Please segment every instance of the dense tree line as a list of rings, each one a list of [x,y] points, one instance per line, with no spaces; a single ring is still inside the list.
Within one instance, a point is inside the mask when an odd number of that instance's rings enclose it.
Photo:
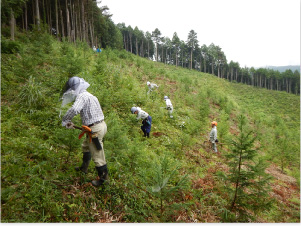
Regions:
[[[172,39],[162,36],[160,31],[157,27],[152,33],[140,31],[136,26],[134,29],[130,26],[126,27],[124,23],[117,25],[121,32],[122,32],[124,49],[134,54],[164,63],[202,71],[200,72],[210,73],[230,81],[234,81],[268,89],[281,91],[285,91],[289,93],[300,94],[300,72],[297,70],[287,70],[281,73],[276,70],[265,68],[260,68],[256,69],[253,67],[249,68],[240,66],[238,62],[228,61],[225,54],[222,50],[222,48],[212,43],[208,46],[204,44],[200,47],[197,37],[197,33],[193,30],[190,31],[187,38],[187,41],[181,41],[176,32],[173,35]]]
[[[107,13],[108,8],[106,6],[99,8],[96,0],[3,0],[1,9],[2,29],[8,27],[10,28],[10,37],[13,41],[15,38],[15,32],[17,28],[23,31],[27,31],[33,29],[46,29],[51,34],[57,37],[57,39],[71,42],[82,41],[86,41],[91,46],[103,47],[122,48],[122,37],[119,29],[115,25],[110,18],[112,16]]]
[[[136,55],[160,62],[213,74],[221,78],[263,88],[274,90],[285,91],[289,93],[300,94],[300,71],[295,71],[287,70],[281,73],[276,70],[261,68],[257,69],[253,68],[241,67],[238,62],[228,61],[225,54],[220,47],[212,43],[208,46],[204,44],[201,47],[197,38],[197,33],[193,30],[190,31],[186,41],[181,40],[175,31],[171,39],[163,36],[158,28],[151,32],[144,32],[136,27],[127,26],[123,23],[115,25],[111,19],[111,15],[107,13],[108,7],[97,7],[101,1],[91,0],[3,0],[1,9],[2,29],[9,28],[10,38],[14,41],[16,28],[27,31],[33,28],[40,29],[45,29],[59,40],[74,42],[78,40],[87,42],[91,47],[94,46],[104,48],[108,47],[121,49],[122,48]]]

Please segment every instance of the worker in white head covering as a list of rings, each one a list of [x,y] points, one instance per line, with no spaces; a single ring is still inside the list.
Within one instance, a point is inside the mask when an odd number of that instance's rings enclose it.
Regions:
[[[82,145],[83,157],[83,162],[81,166],[76,168],[76,170],[81,171],[87,174],[88,167],[92,156],[92,158],[95,164],[98,175],[100,179],[91,181],[93,186],[99,186],[103,184],[108,177],[108,171],[104,152],[103,143],[102,141],[107,131],[107,126],[104,120],[104,115],[100,105],[98,99],[86,90],[90,85],[84,79],[77,77],[71,77],[66,83],[63,92],[62,102],[62,106],[74,101],[72,106],[62,118],[62,126],[65,126],[66,128],[73,129],[74,124],[71,121],[75,115],[80,114],[83,125],[88,126],[93,132],[93,142],[91,142],[89,136],[85,139]]]
[[[168,115],[169,113],[170,118],[173,118],[172,114],[173,110],[173,106],[168,96],[164,96],[164,99],[166,103],[166,108],[168,111]]]
[[[151,128],[152,122],[152,118],[148,113],[144,111],[139,107],[132,107],[131,109],[131,113],[133,114],[137,114],[137,120],[142,119],[142,123],[141,130],[143,131],[144,135],[144,137],[148,137],[149,139],[150,135]]]
[[[149,89],[147,93],[148,94],[154,90],[154,89],[160,87],[156,84],[154,83],[150,83],[148,80],[147,85]]]

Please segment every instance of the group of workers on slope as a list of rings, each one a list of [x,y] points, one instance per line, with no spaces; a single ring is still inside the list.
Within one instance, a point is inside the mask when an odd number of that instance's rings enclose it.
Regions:
[[[80,113],[83,126],[88,126],[92,132],[92,139],[88,134],[82,144],[83,161],[81,166],[74,168],[77,170],[87,174],[88,169],[91,159],[93,160],[99,179],[91,181],[93,186],[98,187],[103,184],[108,178],[108,170],[104,152],[103,139],[107,131],[107,126],[104,120],[104,115],[98,99],[86,90],[91,85],[82,78],[76,77],[71,77],[66,83],[63,89],[62,106],[63,107],[69,103],[74,102],[72,106],[67,111],[62,120],[62,126],[73,130],[75,125],[72,122],[73,117]],[[144,136],[149,138],[151,129],[152,117],[146,112],[139,107],[132,107],[131,110],[132,114],[137,114],[137,120],[142,119],[142,124],[141,128],[144,134]],[[213,150],[217,152],[216,146],[217,136],[216,122],[212,122],[212,129],[210,133],[210,140]],[[168,96],[163,96],[166,103],[166,108],[169,112],[170,117],[172,117],[173,106]],[[158,88],[158,85],[147,82],[150,93],[155,87]]]
[[[168,111],[170,118],[173,118],[172,114],[173,110],[173,106],[169,97],[168,96],[164,96],[164,100],[166,103],[166,108]],[[153,83],[150,83],[148,80],[147,85],[149,89],[147,93],[148,94],[154,90],[154,88],[158,88],[159,86],[157,84]]]
[[[152,117],[146,112],[139,107],[132,107],[131,110],[132,114],[137,114],[137,120],[142,119],[142,123],[141,130],[143,131],[144,135],[144,137],[148,137],[149,139],[151,129],[152,121]],[[173,110],[173,107],[171,102],[168,96],[164,96],[164,99],[166,103],[166,108],[168,111],[170,118],[173,118],[172,114]],[[148,80],[147,85],[149,89],[147,93],[148,94],[154,90],[154,88],[158,88],[159,87],[157,84],[153,83],[150,83]]]

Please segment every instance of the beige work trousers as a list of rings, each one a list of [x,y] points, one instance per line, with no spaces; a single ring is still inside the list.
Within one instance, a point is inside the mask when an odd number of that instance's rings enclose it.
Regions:
[[[107,131],[107,126],[105,122],[103,120],[102,122],[91,127],[90,127],[95,134],[96,132],[98,137],[100,144],[101,142],[102,150],[97,150],[97,149],[94,143],[89,141],[89,136],[88,138],[87,136],[82,145],[82,151],[85,152],[90,152],[92,157],[92,159],[94,162],[96,167],[100,167],[101,166],[106,165],[106,163],[104,151],[103,138],[105,135]]]

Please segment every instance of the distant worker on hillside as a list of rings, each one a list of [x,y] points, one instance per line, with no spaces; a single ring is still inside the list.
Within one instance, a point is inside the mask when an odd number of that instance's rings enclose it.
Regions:
[[[93,46],[93,51],[96,52],[97,50],[95,46]]]
[[[97,53],[100,53],[101,51],[101,49],[99,48],[97,48]]]
[[[216,143],[218,143],[217,134],[217,123],[218,122],[214,121],[212,123],[211,121],[212,130],[211,128],[210,137],[210,141],[212,145],[212,150],[217,153],[217,150]]]
[[[148,94],[154,90],[154,89],[160,87],[156,84],[154,83],[150,83],[148,80],[147,85],[149,89],[147,93]]]
[[[146,112],[141,109],[142,108],[136,107],[132,107],[131,109],[131,113],[133,114],[137,114],[137,120],[142,119],[142,123],[141,130],[143,131],[144,135],[144,137],[148,137],[149,139],[151,129],[152,117]]]
[[[173,106],[168,96],[164,96],[164,99],[166,103],[166,108],[168,111],[168,115],[169,113],[170,118],[173,118],[172,114],[173,110]]]
[[[91,129],[93,133],[89,134],[83,142],[82,146],[83,156],[83,162],[81,166],[76,168],[77,171],[81,171],[87,174],[88,167],[92,156],[93,160],[100,180],[93,180],[92,185],[97,187],[103,184],[107,180],[108,176],[108,171],[105,156],[103,143],[102,141],[107,131],[107,126],[104,120],[104,115],[102,111],[101,107],[97,98],[85,90],[91,85],[83,79],[78,77],[72,77],[67,81],[63,90],[62,105],[63,106],[74,101],[75,101],[71,108],[65,114],[62,119],[62,125],[69,129],[74,129],[74,125],[71,121],[75,115],[80,114],[83,126],[87,126]]]

